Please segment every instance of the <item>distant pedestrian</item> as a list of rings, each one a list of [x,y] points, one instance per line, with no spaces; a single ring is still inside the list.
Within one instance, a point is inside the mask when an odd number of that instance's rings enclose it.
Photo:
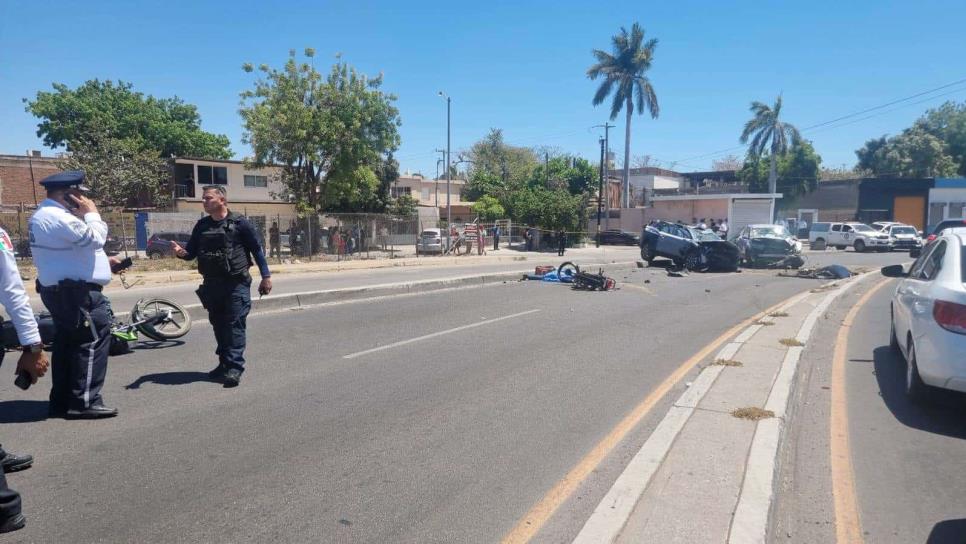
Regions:
[[[566,248],[567,242],[567,236],[565,231],[562,229],[558,231],[557,239],[558,247],[558,256],[564,256]]]
[[[273,222],[269,230],[270,251],[270,257],[274,255],[279,259],[281,259],[281,247],[279,226],[277,222]]]
[[[729,229],[728,224],[726,220],[722,219],[719,226],[719,234],[720,234],[722,238],[727,238],[728,231]]]
[[[500,227],[496,224],[493,229],[493,249],[494,251],[499,249],[500,237]]]

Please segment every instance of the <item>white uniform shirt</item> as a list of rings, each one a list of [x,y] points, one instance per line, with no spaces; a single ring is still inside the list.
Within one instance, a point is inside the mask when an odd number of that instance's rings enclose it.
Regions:
[[[51,287],[65,279],[71,279],[105,285],[110,282],[111,272],[108,258],[103,249],[108,233],[108,227],[98,213],[88,213],[82,220],[72,214],[62,204],[47,198],[39,206],[29,221],[30,243],[34,261],[38,271],[38,279],[42,286]]]
[[[20,343],[25,346],[40,343],[41,339],[39,332],[15,259],[13,246],[6,232],[0,228],[0,301],[13,323],[17,332]]]

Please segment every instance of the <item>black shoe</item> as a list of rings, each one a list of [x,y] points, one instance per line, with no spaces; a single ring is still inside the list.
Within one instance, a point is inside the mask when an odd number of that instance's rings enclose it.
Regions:
[[[81,410],[68,410],[66,414],[66,419],[97,419],[108,418],[116,416],[118,412],[116,408],[110,408],[103,405],[97,405]]]
[[[26,520],[22,514],[18,514],[0,523],[0,533],[6,533],[16,531],[23,528],[25,526]]]
[[[208,372],[208,377],[213,380],[220,380],[224,378],[227,371],[226,367],[220,364],[215,368]]]
[[[54,419],[58,419],[65,418],[67,413],[67,409],[48,409],[48,418]]]
[[[1,461],[3,473],[9,473],[27,469],[33,464],[33,457],[30,455],[19,455],[7,452]]]
[[[235,387],[239,385],[242,373],[239,369],[235,368],[231,368],[226,371],[224,375],[224,380],[223,384],[225,388],[231,388]]]

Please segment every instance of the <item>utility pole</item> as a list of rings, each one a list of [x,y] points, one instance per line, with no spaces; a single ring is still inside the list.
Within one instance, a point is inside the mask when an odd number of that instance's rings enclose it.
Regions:
[[[33,193],[34,203],[36,206],[38,203],[38,201],[36,185],[37,185],[34,177],[34,172],[32,162],[32,155],[30,150],[27,150],[26,154],[28,159],[29,169],[31,177],[31,184]]]
[[[605,129],[605,159],[603,163],[604,173],[605,199],[605,207],[606,211],[605,222],[605,228],[609,229],[610,210],[609,201],[609,189],[610,185],[609,180],[609,165],[608,165],[610,153],[609,152],[609,128],[614,128],[616,125],[610,125],[606,122],[603,126]]]
[[[438,195],[439,183],[439,167],[441,162],[444,162],[445,154],[445,150],[437,149],[434,151],[441,154],[441,158],[437,160],[436,169],[437,167],[437,172],[435,180],[435,206],[438,211],[439,205]]]
[[[601,161],[599,171],[599,186],[597,210],[597,221],[596,230],[597,234],[596,241],[596,247],[600,248],[601,230],[601,219],[603,203],[604,173],[605,169],[604,165],[605,157],[605,142],[604,138],[600,138],[599,141],[601,149]]]
[[[451,247],[451,165],[451,98],[443,92],[439,91],[439,96],[446,98],[447,110],[447,137],[446,160],[446,180],[447,196],[446,200],[447,206],[447,252]]]

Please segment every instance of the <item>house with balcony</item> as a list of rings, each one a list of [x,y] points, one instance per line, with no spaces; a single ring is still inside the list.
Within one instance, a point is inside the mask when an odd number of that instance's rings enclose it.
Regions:
[[[261,169],[249,169],[242,161],[201,159],[186,157],[172,158],[172,177],[171,182],[172,198],[171,211],[182,212],[202,212],[202,186],[215,184],[226,187],[230,207],[242,214],[273,215],[295,215],[295,205],[275,197],[284,189],[278,180],[280,167],[272,166]]]

